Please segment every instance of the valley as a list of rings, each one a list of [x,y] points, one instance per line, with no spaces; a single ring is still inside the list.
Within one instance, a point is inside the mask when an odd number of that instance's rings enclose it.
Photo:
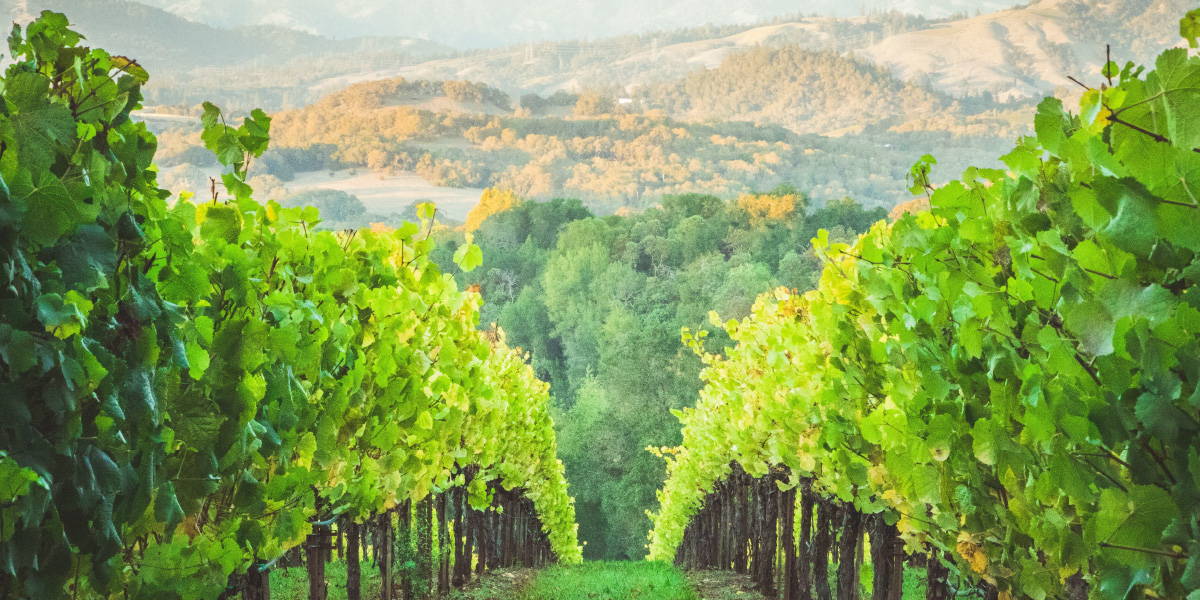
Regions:
[[[449,221],[462,222],[478,202],[483,190],[478,188],[442,187],[433,185],[414,172],[392,174],[343,170],[332,172],[317,171],[296,173],[295,177],[288,183],[282,194],[289,195],[300,192],[329,189],[347,193],[359,198],[367,211],[381,215],[408,213],[415,204],[426,202],[434,203]]]

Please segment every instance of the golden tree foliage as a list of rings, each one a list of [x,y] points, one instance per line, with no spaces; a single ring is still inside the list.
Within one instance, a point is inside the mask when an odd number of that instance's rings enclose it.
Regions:
[[[799,194],[794,193],[786,194],[741,194],[737,200],[737,206],[747,213],[751,224],[757,226],[768,222],[784,220],[792,216],[802,204],[803,200]]]
[[[468,214],[465,226],[466,232],[472,232],[478,229],[487,218],[495,214],[501,213],[514,207],[522,201],[510,190],[494,188],[488,188],[483,191],[480,201]]]

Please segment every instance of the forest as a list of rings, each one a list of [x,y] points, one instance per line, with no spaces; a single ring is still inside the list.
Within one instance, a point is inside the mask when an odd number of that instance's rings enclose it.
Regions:
[[[807,243],[819,230],[828,229],[836,239],[850,240],[887,214],[845,200],[814,208],[792,187],[727,200],[700,194],[667,196],[660,207],[630,216],[596,217],[577,200],[528,201],[503,194],[487,194],[477,210],[482,220],[472,239],[483,251],[483,264],[470,273],[455,274],[464,285],[478,285],[485,301],[480,320],[505,330],[509,343],[531,352],[533,370],[551,386],[558,426],[559,448],[576,501],[586,557],[640,559],[649,523],[644,514],[656,504],[654,493],[663,479],[663,462],[644,449],[679,444],[679,428],[670,411],[690,405],[699,389],[700,360],[679,343],[679,329],[706,327],[712,310],[724,318],[745,318],[757,295],[782,285],[799,290],[814,286],[821,264]],[[452,255],[463,234],[448,231],[433,258],[454,273]]]

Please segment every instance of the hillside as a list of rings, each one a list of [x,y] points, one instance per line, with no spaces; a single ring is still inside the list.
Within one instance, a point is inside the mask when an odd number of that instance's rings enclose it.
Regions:
[[[1120,65],[1129,60],[1142,63],[1163,49],[1178,43],[1178,30],[1172,17],[1195,5],[1187,0],[1041,0],[1019,8],[936,25],[927,29],[896,34],[862,49],[860,55],[897,73],[901,78],[926,82],[943,92],[957,96],[990,93],[1002,100],[1032,99],[1071,86],[1068,75],[1093,79],[1105,61],[1105,44],[1112,44],[1113,57]]]
[[[679,118],[694,120],[735,120],[780,124],[800,133],[836,134],[881,125],[894,125],[940,113],[950,112],[961,113],[961,107],[947,98],[917,85],[902,82],[872,65],[831,52],[812,52],[796,45],[779,48],[759,48],[732,55],[715,68],[696,72],[676,82],[648,87],[637,94],[647,108],[660,109]]]
[[[501,87],[514,95],[525,92],[548,93],[601,87],[624,91],[666,82],[719,66],[730,56],[755,48],[792,46],[854,55],[892,72],[902,80],[921,84],[952,97],[992,95],[1002,102],[1026,100],[1066,89],[1069,74],[1088,76],[1096,71],[1103,60],[1105,44],[1112,44],[1116,60],[1144,60],[1176,42],[1177,34],[1171,16],[1189,7],[1188,0],[1043,0],[1018,8],[993,12],[999,5],[975,5],[975,15],[941,19],[904,14],[895,10],[854,17],[782,17],[752,25],[687,30],[657,32],[587,41],[538,42],[474,52],[470,54],[381,69],[363,69],[318,83],[317,88],[328,93],[353,82],[393,77],[416,79],[467,79]]]
[[[151,104],[196,104],[209,98],[227,105],[260,105],[269,109],[307,104],[318,97],[306,95],[306,85],[346,71],[386,65],[408,64],[453,52],[448,48],[428,41],[397,37],[334,39],[267,24],[225,29],[192,21],[166,11],[127,0],[0,0],[0,15],[22,22],[44,9],[64,12],[79,32],[86,36],[89,43],[135,58],[155,75],[144,92]]]
[[[0,0],[0,13],[16,18],[18,11],[27,6],[29,13],[47,9],[66,13],[73,24],[91,43],[109,48],[112,52],[136,55],[149,69],[174,72],[195,67],[227,67],[245,63],[286,61],[298,57],[363,54],[386,49],[416,57],[424,57],[449,51],[446,47],[420,40],[399,38],[382,39],[360,38],[337,40],[268,24],[224,29],[189,20],[166,11],[128,0]]]
[[[401,5],[385,0],[143,0],[192,19],[226,27],[247,23],[281,25],[334,37],[358,35],[400,35],[430,39],[467,49],[527,42],[604,37],[658,30],[668,30],[707,24],[750,23],[801,10],[801,6],[791,0],[729,0],[720,4],[696,0],[593,0],[568,4],[554,0],[460,0],[452,3],[435,0],[414,0]],[[994,10],[1013,4],[1010,0],[906,0],[894,8],[936,17],[965,11]],[[815,0],[802,5],[805,13],[849,17],[863,10],[891,7],[893,2],[844,3],[837,0]]]
[[[555,96],[548,101],[571,101],[546,117],[503,111],[505,97],[496,89],[476,84],[391,80],[354,85],[303,109],[274,114],[272,148],[255,167],[255,174],[269,178],[255,187],[286,188],[298,173],[362,167],[383,174],[415,173],[434,185],[468,188],[502,187],[529,198],[573,197],[581,199],[597,212],[610,213],[624,207],[639,209],[656,204],[663,194],[710,193],[729,196],[792,184],[818,202],[851,196],[870,206],[889,206],[910,197],[904,178],[916,157],[911,148],[936,148],[945,157],[944,174],[951,175],[971,162],[990,162],[996,140],[990,136],[960,136],[933,130],[880,131],[834,138],[811,134],[801,135],[780,126],[739,122],[686,122],[655,113],[627,112],[595,94]],[[177,168],[178,180],[172,187],[202,191],[207,189],[208,164],[197,134],[171,131],[162,134],[161,164]],[[439,87],[462,88],[449,94],[418,96],[412,90],[435,90]]]
[[[663,31],[591,41],[540,42],[486,50],[386,69],[352,73],[316,84],[318,88],[329,93],[354,82],[395,77],[414,79],[466,79],[500,87],[514,94],[528,92],[544,94],[600,87],[623,90],[660,83],[683,77],[700,69],[714,68],[732,54],[764,46],[797,45],[807,49],[846,51],[864,46],[899,32],[925,28],[936,22],[920,17],[890,12],[850,18],[816,17],[791,17],[772,22],[747,26],[706,27]]]

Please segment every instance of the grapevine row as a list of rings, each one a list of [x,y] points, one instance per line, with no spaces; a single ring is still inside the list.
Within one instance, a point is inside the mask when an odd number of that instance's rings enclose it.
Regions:
[[[249,167],[269,144],[270,118],[257,110],[234,128],[214,106],[205,106],[203,141],[227,169],[209,197],[168,202],[169,194],[155,183],[155,137],[132,117],[149,76],[135,60],[84,46],[63,15],[48,12],[9,39],[13,60],[0,83],[0,408],[0,589],[5,597],[215,598],[227,591],[231,576],[278,559],[333,519],[361,523],[431,496],[465,488],[469,505],[484,510],[499,490],[523,490],[558,561],[579,561],[574,510],[556,451],[546,387],[498,332],[477,331],[479,295],[462,291],[429,260],[433,209],[421,209],[422,222],[391,231],[318,232],[318,212],[255,202],[246,180]],[[478,247],[464,245],[456,258],[465,270],[479,263]]]
[[[253,565],[243,573],[234,573],[219,600],[238,598],[245,600],[268,600],[271,596],[269,570],[305,566],[310,598],[327,598],[330,587],[324,570],[336,551],[346,570],[345,596],[350,600],[374,597],[363,581],[362,560],[370,560],[379,571],[378,596],[381,600],[409,600],[445,593],[468,584],[477,576],[493,568],[518,566],[539,567],[555,558],[532,502],[519,490],[508,491],[493,485],[493,508],[501,510],[476,510],[471,504],[465,487],[459,486],[414,503],[407,501],[392,509],[361,520],[350,517],[330,518],[315,525],[303,545],[295,547],[271,563]],[[465,474],[470,481],[474,470],[468,469]]]
[[[822,233],[813,244],[826,263],[818,288],[804,294],[782,289],[760,298],[750,318],[724,324],[735,345],[723,355],[704,355],[706,384],[696,408],[683,410],[684,445],[664,452],[670,468],[649,542],[652,559],[674,560],[690,524],[735,463],[755,478],[786,468],[783,490],[805,483],[826,502],[838,503],[897,528],[907,552],[982,581],[1001,597],[1200,598],[1200,284],[1200,58],[1179,47],[1160,54],[1153,69],[1108,63],[1098,84],[1083,91],[1078,114],[1069,114],[1056,98],[1042,101],[1035,118],[1036,136],[1025,138],[1003,159],[1007,170],[969,168],[960,179],[935,189],[929,183],[930,157],[913,167],[914,192],[928,194],[930,208],[872,228],[852,244],[834,244]],[[1195,46],[1200,11],[1191,12],[1180,28]],[[684,333],[698,353],[704,333]]]

